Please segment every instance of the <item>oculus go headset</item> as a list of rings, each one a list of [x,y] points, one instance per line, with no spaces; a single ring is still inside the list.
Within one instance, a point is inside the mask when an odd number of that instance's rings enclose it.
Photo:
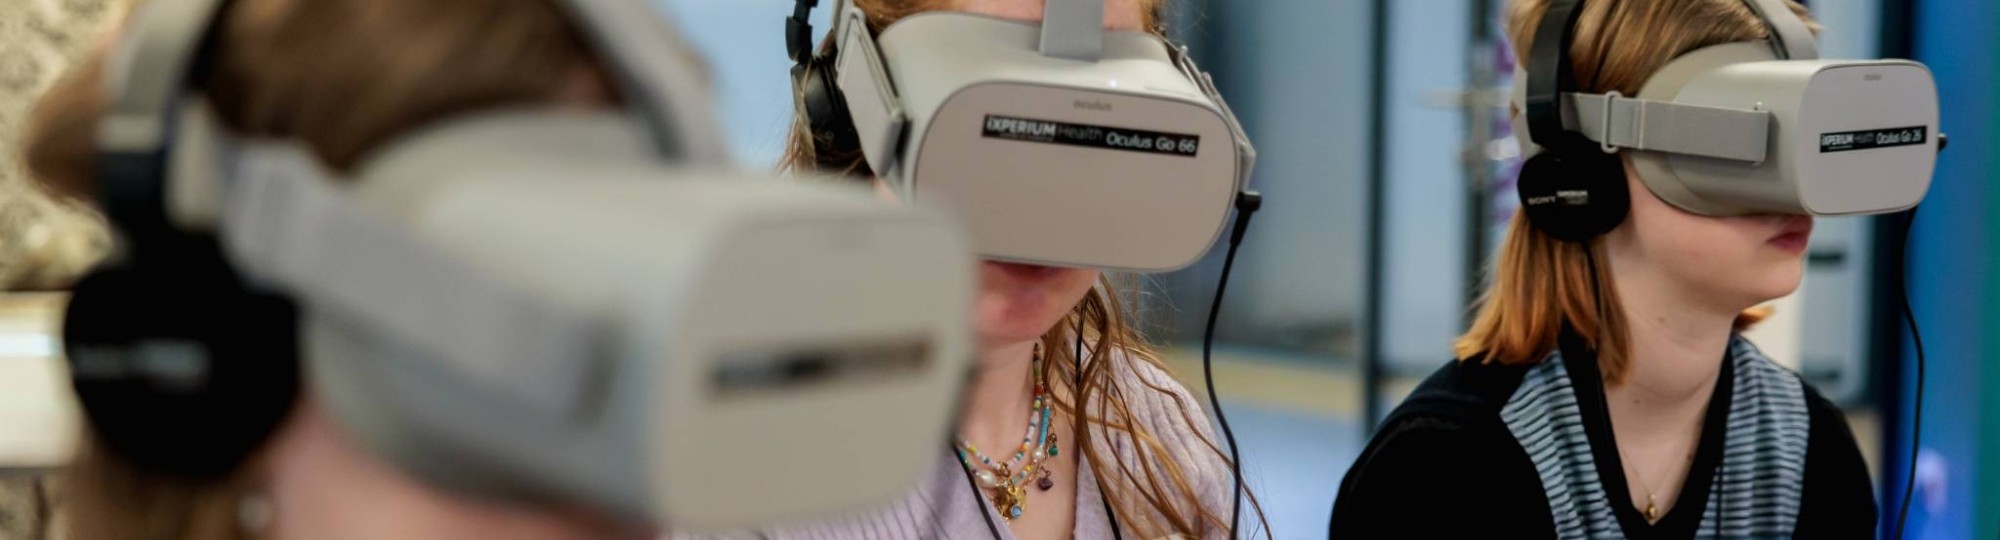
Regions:
[[[586,506],[625,520],[700,532],[837,515],[898,497],[914,482],[947,432],[952,399],[968,367],[972,249],[949,218],[833,187],[750,181],[746,175],[702,169],[724,162],[702,82],[669,26],[644,0],[568,0],[559,2],[600,53],[630,103],[618,112],[490,111],[428,127],[389,143],[347,176],[330,172],[296,141],[247,139],[221,129],[193,89],[226,0],[155,0],[145,3],[106,65],[110,106],[98,129],[100,202],[122,238],[120,255],[78,284],[63,335],[76,390],[94,430],[111,451],[142,466],[196,479],[226,475],[270,436],[305,383],[330,415],[374,453],[430,484],[485,497]],[[826,452],[845,456],[843,467],[824,467]]]
[[[1581,0],[1558,0],[1544,13],[1525,67],[1515,78],[1516,132],[1527,135],[1519,189],[1522,206],[1534,227],[1562,241],[1586,241],[1622,223],[1629,203],[1617,150],[1629,150],[1637,177],[1659,198],[1685,211],[1714,217],[1768,213],[1832,216],[1892,213],[1914,207],[1927,192],[1937,155],[1944,145],[1935,84],[1927,67],[1908,60],[1820,60],[1814,35],[1782,0],[1744,0],[1769,28],[1771,40],[1715,45],[1681,55],[1649,78],[1637,96],[1582,93],[1572,72],[1569,50],[1582,9]]]
[[[818,0],[799,0],[787,28],[797,104],[825,157],[863,155],[869,167],[903,199],[940,203],[968,223],[980,254],[987,258],[1035,264],[1143,272],[1169,271],[1190,265],[1216,242],[1255,162],[1254,148],[1206,73],[1197,68],[1184,49],[1150,33],[1105,31],[1103,0],[1049,0],[1043,23],[1021,22],[956,11],[929,11],[904,18],[875,35],[851,0],[834,0],[830,50],[813,52],[809,17]]]

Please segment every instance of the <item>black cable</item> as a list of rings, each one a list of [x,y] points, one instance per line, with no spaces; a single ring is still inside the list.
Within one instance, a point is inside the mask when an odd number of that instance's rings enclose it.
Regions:
[[[1082,313],[1078,313],[1075,335],[1075,354],[1073,355],[1074,369],[1073,380],[1074,384],[1072,398],[1079,398],[1083,384],[1083,366],[1082,362],[1085,321]],[[1113,535],[1114,540],[1122,540],[1122,532],[1117,520],[1116,513],[1102,492],[1108,487],[1100,485],[1100,499]],[[1084,455],[1081,449],[1082,441],[1073,441],[1073,444],[1080,445],[1073,451],[1081,464]],[[1080,427],[1087,421],[1084,414],[1079,412],[1075,421]],[[1082,412],[1085,406],[1079,400],[1075,409]],[[1082,482],[1081,469],[1079,465],[1077,483]]]
[[[1229,447],[1234,485],[1231,507],[1230,538],[1237,538],[1244,484],[1240,451],[1219,399],[1213,379],[1212,364],[1212,352],[1219,313],[1235,258],[1252,216],[1261,208],[1261,195],[1253,191],[1240,192],[1235,205],[1238,212],[1204,333],[1202,360],[1204,380],[1211,405]]]
[[[960,455],[957,447],[948,441],[947,446],[952,456],[960,456],[961,467],[960,468],[965,477],[973,495],[972,499],[976,505],[976,509],[985,522],[993,540],[1003,540],[998,528],[994,522],[991,514],[987,512],[987,508],[983,499],[984,493],[979,487],[969,466],[964,465],[964,459]]]
[[[1908,472],[1897,524],[1897,538],[1902,540],[1913,497],[1921,436],[1921,429],[1926,361],[1924,347],[1908,294],[1908,282],[1906,262],[1910,236],[1915,222],[1917,207],[1913,207],[1908,213],[1903,233],[1903,256],[1897,258],[1898,264],[1896,271],[1898,278],[1897,291],[1905,321],[1909,328],[1917,357],[1916,388]]]

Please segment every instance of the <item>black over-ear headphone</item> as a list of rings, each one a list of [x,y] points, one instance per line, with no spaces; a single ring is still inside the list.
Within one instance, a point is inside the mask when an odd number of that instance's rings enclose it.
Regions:
[[[1543,149],[1524,164],[1516,184],[1521,207],[1533,227],[1556,239],[1569,242],[1588,242],[1620,225],[1630,210],[1629,190],[1620,158],[1582,135],[1564,128],[1562,94],[1579,90],[1568,53],[1582,10],[1583,0],[1556,0],[1544,14],[1533,41],[1526,73],[1526,96],[1524,112],[1531,140]]]
[[[803,116],[818,167],[825,169],[838,169],[846,166],[837,159],[858,153],[860,149],[859,137],[836,79],[837,46],[831,47],[823,54],[814,51],[812,43],[813,32],[810,17],[819,0],[796,0],[794,14],[786,20],[786,43],[789,54],[795,64],[791,71],[795,109]],[[832,36],[831,42],[838,43],[839,36]],[[835,9],[834,17],[841,16],[840,10]],[[840,28],[837,21],[831,26]]]
[[[74,389],[97,439],[113,453],[144,469],[199,479],[214,479],[231,473],[262,444],[289,413],[299,391],[296,309],[289,299],[248,289],[226,261],[214,234],[189,232],[170,221],[167,193],[179,113],[191,80],[201,71],[216,20],[227,9],[227,0],[156,0],[144,7],[119,48],[127,63],[107,62],[108,77],[123,81],[100,123],[95,171],[100,191],[97,201],[122,239],[120,256],[94,270],[76,286],[65,316],[63,337]],[[152,121],[133,138],[116,136],[133,116]],[[148,65],[170,65],[168,76],[147,78]]]

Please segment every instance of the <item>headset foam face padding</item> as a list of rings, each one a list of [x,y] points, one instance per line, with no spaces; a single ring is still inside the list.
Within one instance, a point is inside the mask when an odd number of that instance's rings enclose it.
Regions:
[[[1558,240],[1569,242],[1588,242],[1620,225],[1629,211],[1630,195],[1621,160],[1614,154],[1593,151],[1545,152],[1532,157],[1523,166],[1516,185],[1521,207],[1533,227]]]
[[[237,286],[236,277],[227,271],[154,273],[123,267],[97,270],[78,284],[66,311],[63,336],[75,391],[97,440],[114,453],[144,469],[198,479],[213,479],[228,475],[259,447],[289,414],[299,392],[295,306],[281,297],[248,292]]]

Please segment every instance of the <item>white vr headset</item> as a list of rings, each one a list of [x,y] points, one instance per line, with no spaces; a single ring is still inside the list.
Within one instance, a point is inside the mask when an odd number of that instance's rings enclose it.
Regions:
[[[1781,0],[1745,0],[1770,28],[1770,42],[1740,42],[1711,46],[1682,55],[1651,76],[1637,96],[1564,92],[1557,95],[1531,95],[1528,75],[1518,69],[1514,78],[1515,130],[1528,157],[1543,150],[1527,138],[1526,111],[1537,100],[1560,106],[1564,129],[1599,143],[1605,153],[1629,149],[1635,171],[1652,193],[1676,207],[1699,215],[1724,216],[1771,213],[1835,216],[1888,213],[1912,208],[1925,196],[1944,137],[1939,131],[1939,105],[1933,76],[1923,64],[1906,60],[1819,60],[1817,44],[1807,25]]]
[[[218,129],[200,98],[185,96],[190,63],[217,16],[219,0],[153,0],[111,63],[113,105],[100,141],[108,151],[166,155],[165,204],[176,228],[214,231],[236,271],[300,302],[303,367],[315,397],[371,451],[428,482],[483,496],[587,506],[627,520],[701,532],[830,517],[894,500],[914,484],[948,434],[955,396],[968,368],[973,256],[956,224],[941,214],[877,200],[865,192],[704,170],[723,158],[706,104],[706,83],[679,53],[675,31],[644,0],[573,0],[561,2],[607,58],[632,105],[625,114],[502,110],[435,125],[384,146],[345,179],[331,173],[295,142],[242,140]]]
[[[1048,0],[1042,25],[951,11],[932,11],[909,16],[874,35],[851,0],[836,0],[830,57],[812,57],[801,37],[793,36],[794,57],[801,62],[832,62],[835,91],[801,88],[802,100],[839,100],[840,104],[801,103],[808,114],[844,106],[867,164],[904,199],[943,204],[968,223],[979,251],[984,257],[1027,263],[1149,272],[1174,270],[1193,263],[1214,244],[1254,164],[1254,148],[1206,74],[1196,67],[1184,50],[1149,32],[1106,32],[1103,0]],[[801,0],[793,31],[797,33],[813,1]]]

